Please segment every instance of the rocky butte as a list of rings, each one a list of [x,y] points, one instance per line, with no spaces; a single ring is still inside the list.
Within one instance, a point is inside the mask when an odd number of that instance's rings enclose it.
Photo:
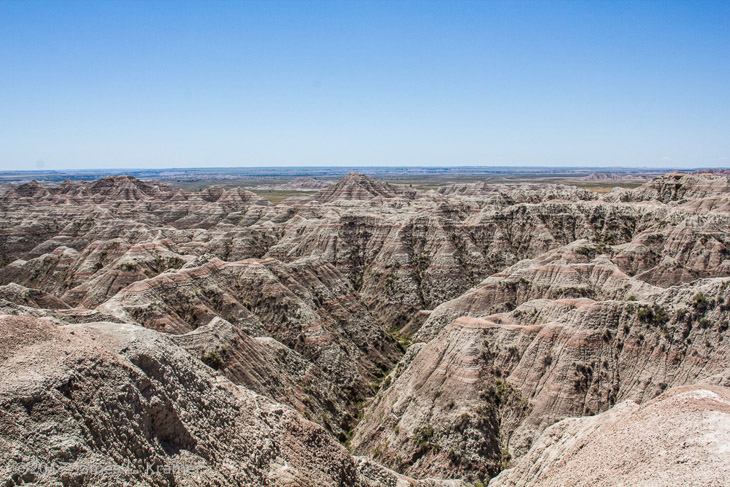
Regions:
[[[294,182],[288,189],[320,189],[273,205],[251,191],[211,186],[193,193],[127,176],[52,185],[32,182],[13,187],[0,197],[0,479],[3,485],[114,486],[379,486],[730,485],[730,179],[726,173],[668,173],[633,189],[615,189],[603,195],[565,185],[512,185],[461,183],[425,192],[352,174],[334,184],[307,179]]]

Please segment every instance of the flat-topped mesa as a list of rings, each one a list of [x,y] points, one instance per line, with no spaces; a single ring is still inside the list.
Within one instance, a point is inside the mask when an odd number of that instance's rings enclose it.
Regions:
[[[399,188],[388,183],[382,182],[359,173],[349,173],[349,174],[334,185],[326,189],[319,192],[315,197],[319,202],[331,202],[337,200],[366,200],[378,197],[387,198],[393,198],[399,196],[403,196],[404,192]]]

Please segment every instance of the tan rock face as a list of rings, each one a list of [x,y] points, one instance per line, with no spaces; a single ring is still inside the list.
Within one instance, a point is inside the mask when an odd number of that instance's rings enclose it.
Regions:
[[[529,450],[536,435],[558,419],[605,411],[624,399],[645,402],[671,387],[702,382],[729,384],[730,372],[728,365],[728,285],[721,279],[700,280],[692,285],[662,289],[626,275],[603,256],[596,256],[591,263],[579,263],[572,245],[494,276],[455,302],[445,303],[433,312],[415,337],[427,341],[414,350],[414,358],[394,371],[367,410],[352,442],[356,452],[381,451],[383,463],[413,475],[446,475],[454,471],[473,481],[482,481]],[[424,453],[422,438],[424,427],[429,433],[429,446]]]
[[[142,470],[139,458],[162,466],[183,458],[202,468],[195,485],[459,485],[448,478],[484,483],[510,466],[493,482],[530,484],[541,479],[574,480],[552,463],[557,446],[542,441],[565,418],[590,416],[594,421],[627,411],[626,400],[647,408],[657,396],[671,398],[675,387],[711,383],[721,398],[730,382],[729,351],[730,203],[727,175],[670,173],[632,190],[614,190],[604,196],[567,186],[459,184],[432,191],[419,191],[353,174],[313,195],[293,198],[274,206],[250,191],[212,186],[192,193],[126,176],[48,186],[34,182],[9,189],[0,199],[0,309],[10,342],[2,348],[4,382],[0,398],[11,412],[0,431],[0,456],[15,465],[34,459],[60,467],[70,485],[109,484],[108,477],[82,479],[73,473],[82,465],[131,465],[130,483],[157,485],[185,484],[182,478],[157,477]],[[661,469],[662,460],[641,459],[624,476],[630,484],[643,464]],[[694,479],[705,486],[724,478],[710,475]],[[540,471],[525,466],[526,458],[540,458]],[[609,449],[591,432],[584,441]],[[688,453],[691,461],[707,453],[697,448]],[[314,188],[310,180],[293,185]],[[337,444],[346,443],[357,458]]]
[[[686,485],[722,486],[730,483],[730,472],[726,458],[730,435],[730,395],[727,388],[694,386],[674,389],[642,405],[629,401],[620,404],[611,410],[593,417],[566,419],[550,427],[540,436],[532,450],[511,469],[504,472],[489,483],[489,487],[510,486],[529,486]]]
[[[380,480],[357,462],[319,426],[302,418],[295,411],[233,384],[160,334],[134,325],[109,323],[58,326],[42,319],[0,315],[0,331],[6,339],[0,347],[1,365],[5,374],[0,389],[3,413],[0,423],[3,438],[1,475],[7,479],[22,479],[23,484],[48,485],[59,482],[74,485],[118,485],[123,482],[139,485],[248,485],[346,486],[391,485],[388,480],[400,479],[401,485],[425,485],[381,468]]]
[[[276,189],[280,190],[315,191],[321,190],[332,186],[334,182],[325,180],[317,179],[310,177],[298,177],[286,183],[275,186]]]
[[[281,481],[312,485],[348,485],[357,483],[357,469],[344,448],[338,446],[318,427],[299,418],[296,413],[210,374],[201,362],[156,333],[135,326],[104,323],[61,327],[30,318],[2,317],[0,323],[6,345],[0,351],[5,376],[0,393],[4,413],[2,419],[4,461],[0,475],[7,479],[35,462],[49,470],[47,478],[42,471],[25,473],[25,483],[47,484],[57,480],[80,485],[112,485],[121,481],[142,485],[180,483],[187,485],[247,484],[252,485],[281,485]],[[192,469],[195,473],[175,472],[176,466]],[[245,468],[226,468],[237,463]],[[88,471],[100,473],[85,476]]]
[[[350,173],[348,176],[329,188],[322,190],[316,197],[317,200],[323,203],[333,202],[339,200],[367,200],[378,197],[383,198],[392,198],[403,195],[407,192],[393,185],[381,182],[357,173]]]

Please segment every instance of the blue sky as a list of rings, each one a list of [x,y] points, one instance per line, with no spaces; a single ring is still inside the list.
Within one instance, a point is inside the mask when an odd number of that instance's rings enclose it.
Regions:
[[[534,165],[686,167],[730,166],[730,2],[616,1],[463,2],[459,1],[239,1],[184,2],[122,1],[57,2],[1,0],[0,5],[0,170],[35,169],[329,165]]]

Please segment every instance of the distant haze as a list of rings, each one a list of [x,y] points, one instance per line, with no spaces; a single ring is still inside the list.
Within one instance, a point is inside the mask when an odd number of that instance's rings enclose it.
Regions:
[[[729,167],[730,159],[730,2],[677,1],[547,2],[493,1],[393,2],[257,1],[235,2],[56,2],[3,0],[0,11],[0,171],[21,170],[259,166],[524,166]]]

